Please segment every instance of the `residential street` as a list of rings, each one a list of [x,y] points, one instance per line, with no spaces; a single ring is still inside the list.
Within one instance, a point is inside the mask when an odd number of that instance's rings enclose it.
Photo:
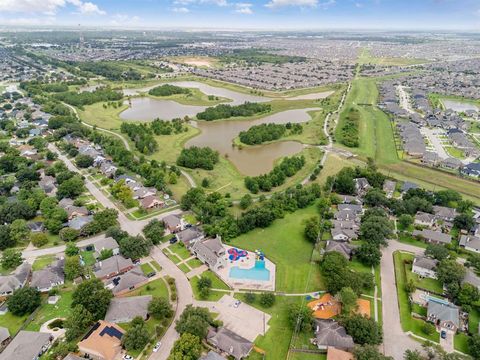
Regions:
[[[382,252],[381,268],[382,303],[383,319],[384,345],[383,343],[385,355],[391,356],[396,360],[403,360],[404,351],[408,349],[421,349],[421,343],[414,340],[403,331],[401,326],[397,292],[396,287],[395,273],[393,257],[393,253],[399,250],[411,252],[417,254],[422,254],[424,249],[401,243],[395,240],[389,240],[388,247],[384,248]]]

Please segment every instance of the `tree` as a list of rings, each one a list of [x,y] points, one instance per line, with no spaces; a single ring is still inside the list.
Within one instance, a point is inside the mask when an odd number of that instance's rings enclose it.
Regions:
[[[210,278],[205,276],[201,276],[197,283],[197,289],[200,293],[200,297],[204,299],[208,298],[209,294],[210,294],[210,290],[212,286],[212,282]]]
[[[170,318],[173,314],[173,310],[172,310],[169,302],[165,298],[159,297],[154,297],[150,302],[148,306],[148,313],[153,317],[156,319],[161,319]]]
[[[21,252],[17,251],[14,249],[7,249],[3,251],[3,252],[1,260],[1,264],[4,269],[13,269],[19,266],[23,261],[22,257]]]
[[[340,301],[342,305],[342,314],[347,315],[347,316],[357,309],[358,306],[357,303],[358,296],[357,295],[350,287],[346,287],[341,289],[338,295]]]
[[[470,306],[474,303],[476,303],[479,299],[480,301],[480,293],[477,287],[473,285],[468,283],[465,283],[461,285],[460,292],[459,292],[457,300],[460,305],[466,310],[465,308],[466,306]]]
[[[294,330],[305,332],[309,332],[313,329],[314,319],[312,311],[309,307],[302,305],[298,305],[292,304],[289,309],[288,316],[290,327]]]
[[[59,236],[61,240],[68,243],[68,242],[72,242],[76,240],[80,235],[80,231],[77,230],[72,228],[66,227],[64,228],[62,228],[59,232]]]
[[[153,245],[151,241],[147,239],[142,236],[137,236],[135,237],[130,236],[120,239],[119,243],[119,247],[121,254],[125,257],[133,259],[138,259],[142,257],[147,256],[150,252],[150,250]]]
[[[433,258],[439,261],[443,261],[449,257],[449,251],[445,246],[438,244],[429,244],[426,249],[425,251],[425,255]]]
[[[74,199],[80,195],[85,191],[85,187],[83,181],[81,177],[76,175],[66,180],[59,185],[57,192],[57,196],[59,199],[66,198],[70,198]]]
[[[63,209],[59,207],[55,207],[49,214],[46,220],[45,221],[45,226],[50,232],[54,234],[58,234],[59,232],[63,227],[63,225],[68,218],[68,216],[67,212]]]
[[[117,210],[108,208],[106,209],[98,212],[94,214],[93,218],[95,223],[99,225],[100,231],[104,231],[112,227],[113,226],[117,225],[117,220],[118,214]]]
[[[58,206],[58,199],[57,199],[53,197],[47,197],[43,199],[40,204],[40,210],[44,216],[44,217],[48,217],[51,212]]]
[[[454,260],[446,259],[442,260],[437,267],[437,277],[440,282],[444,284],[448,284],[455,283],[460,284],[464,277],[466,273],[465,268]]]
[[[371,243],[374,243],[380,245],[386,245],[386,239],[392,235],[392,226],[387,217],[381,216],[372,215],[368,217],[364,216],[360,227],[360,231],[362,238]]]
[[[422,330],[424,333],[424,334],[428,335],[428,336],[433,334],[435,331],[435,326],[432,324],[428,322],[423,322],[422,326]]]
[[[92,156],[79,154],[79,155],[76,156],[75,161],[77,166],[81,168],[87,168],[93,165],[94,159],[91,157]]]
[[[146,238],[152,242],[152,244],[157,245],[160,243],[164,235],[165,231],[163,222],[157,219],[153,219],[143,228],[143,232]]]
[[[472,216],[464,213],[463,213],[456,216],[453,223],[454,225],[457,229],[470,230],[475,224],[475,222]]]
[[[364,203],[369,206],[371,207],[382,206],[386,204],[387,203],[387,199],[383,191],[379,189],[375,188],[371,188],[365,195],[364,198]]]
[[[27,227],[27,222],[23,219],[15,219],[10,226],[10,234],[12,238],[13,239],[18,243],[26,240],[29,238],[30,230],[28,226]]]
[[[261,305],[264,307],[268,308],[274,305],[275,301],[275,295],[272,293],[266,292],[264,292],[260,294],[260,298],[259,300]]]
[[[355,360],[393,360],[393,358],[391,357],[387,357],[380,353],[377,347],[378,346],[369,345],[365,345],[363,346],[359,346],[355,347],[354,352],[353,351]]]
[[[406,350],[404,354],[404,360],[424,360],[424,358],[418,350]]]
[[[0,225],[0,250],[3,250],[9,247],[15,246],[16,243],[14,239],[11,237],[10,232],[10,227],[7,225]]]
[[[318,217],[312,217],[308,219],[307,218],[304,230],[304,234],[305,238],[311,242],[315,243],[317,240],[320,233],[320,228],[319,221]]]
[[[208,178],[203,178],[202,181],[201,186],[202,184],[202,187],[206,188],[210,186],[210,182]]]
[[[72,280],[82,275],[84,270],[80,262],[80,258],[79,255],[74,255],[76,256],[71,256],[66,258],[64,266],[64,270],[65,276],[67,280]]]
[[[113,256],[113,250],[111,249],[102,249],[99,255],[98,259],[100,260],[104,260],[109,258]]]
[[[413,224],[414,220],[412,216],[408,214],[402,214],[398,219],[398,224],[400,229],[405,230],[407,229]]]
[[[468,347],[469,353],[475,360],[479,360],[480,358],[480,335],[478,334],[474,334],[474,335],[469,337],[468,340]]]
[[[78,306],[73,307],[69,315],[66,319],[64,323],[64,327],[66,330],[65,336],[68,341],[72,341],[76,339],[86,332],[88,328],[93,322],[93,318],[92,314],[88,311],[81,305],[76,305]]]
[[[179,339],[175,341],[174,345],[168,360],[196,360],[200,357],[202,350],[202,346],[199,337],[188,333],[183,333]]]
[[[122,345],[128,350],[142,350],[147,344],[149,340],[149,334],[146,328],[144,319],[138,316],[133,319],[129,328],[122,338]]]
[[[111,299],[113,295],[111,291],[105,288],[103,283],[100,279],[92,278],[81,283],[74,291],[72,297],[72,306],[81,305],[92,314],[94,321],[104,318]]]
[[[245,302],[251,304],[255,302],[256,298],[256,294],[252,292],[249,292],[245,294]]]
[[[209,326],[213,324],[213,320],[210,313],[207,308],[194,307],[191,305],[187,305],[186,309],[182,313],[179,320],[178,319],[176,323],[175,330],[180,334],[189,333],[197,336],[202,339],[206,337]]]
[[[241,208],[242,209],[244,210],[251,206],[251,205],[253,202],[252,198],[250,194],[245,194],[241,199],[239,204]]]
[[[359,259],[362,263],[368,266],[375,266],[379,264],[382,256],[381,252],[377,244],[369,243],[363,243],[357,250],[355,254]]]
[[[14,315],[21,316],[32,313],[41,303],[40,293],[37,289],[26,286],[22,288],[15,290],[13,294],[7,299],[7,303],[9,311]]]
[[[345,328],[348,334],[351,335],[355,343],[362,345],[366,344],[377,345],[382,342],[382,332],[375,320],[366,317],[361,315],[352,315],[343,319],[342,324]]]
[[[65,252],[66,256],[72,257],[73,256],[78,255],[80,250],[79,249],[74,243],[67,243]]]
[[[40,233],[32,233],[30,236],[30,240],[34,246],[38,248],[43,246],[47,244],[48,242],[48,238],[46,234],[42,232],[38,232]]]

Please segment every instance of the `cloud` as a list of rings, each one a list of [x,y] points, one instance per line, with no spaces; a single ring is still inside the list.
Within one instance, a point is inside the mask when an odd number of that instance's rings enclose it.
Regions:
[[[287,7],[288,6],[311,7],[319,7],[326,8],[334,4],[335,4],[335,0],[327,0],[323,2],[319,2],[318,0],[272,0],[264,6],[271,8]]]
[[[191,11],[188,8],[184,7],[175,7],[171,10],[174,12],[179,13],[188,13]]]
[[[17,18],[0,18],[0,23],[4,25],[23,26],[40,26],[54,25],[56,21],[55,17],[49,17],[43,18],[31,17],[25,18],[27,17],[21,17]]]
[[[230,4],[225,0],[175,0],[174,3],[176,5],[183,5],[202,4],[211,4],[219,6],[227,6]]]
[[[253,14],[252,8],[252,4],[250,3],[236,3],[235,6],[235,11],[236,13],[245,14],[250,15],[248,14]]]
[[[140,19],[140,17],[136,16],[130,16],[126,14],[121,14],[119,13],[112,16],[110,21],[110,25],[117,26],[123,25],[122,26],[135,24],[139,23]]]
[[[74,6],[79,13],[84,14],[93,14],[104,15],[105,11],[101,10],[97,5],[89,1],[85,2],[78,0],[0,0],[0,12],[9,12],[26,13],[30,14],[35,13],[39,13],[49,15],[54,15],[61,8],[63,8],[70,4]]]

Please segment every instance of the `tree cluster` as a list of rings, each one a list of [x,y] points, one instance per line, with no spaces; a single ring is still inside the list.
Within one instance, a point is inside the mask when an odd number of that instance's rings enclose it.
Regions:
[[[249,128],[248,130],[240,132],[239,137],[240,141],[245,144],[250,145],[255,145],[270,141],[277,140],[281,138],[287,134],[287,132],[291,134],[298,134],[302,133],[303,129],[301,124],[292,123],[282,124],[269,123],[265,124],[255,125]]]
[[[217,151],[215,151],[208,147],[201,147],[193,146],[182,150],[176,162],[178,166],[181,166],[193,169],[198,168],[209,170],[213,170],[214,166],[219,160],[219,155]]]
[[[196,115],[197,119],[209,121],[221,119],[227,119],[233,117],[247,117],[269,112],[271,111],[271,104],[259,103],[246,102],[243,104],[234,106],[226,104],[220,104],[214,107],[210,107],[201,112]]]

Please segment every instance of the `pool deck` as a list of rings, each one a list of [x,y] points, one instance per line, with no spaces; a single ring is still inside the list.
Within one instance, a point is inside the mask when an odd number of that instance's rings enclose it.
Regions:
[[[237,266],[242,269],[249,269],[255,267],[256,254],[253,252],[247,251],[247,257],[243,257],[238,260],[234,261],[229,260],[228,255],[229,257],[228,250],[233,247],[224,244],[226,251],[226,267],[219,270],[216,273],[227,285],[236,290],[244,289],[249,290],[254,290],[275,291],[275,272],[276,268],[275,264],[266,258],[265,258],[265,268],[270,271],[270,279],[267,281],[248,279],[242,279],[232,278],[229,276],[231,268]]]

